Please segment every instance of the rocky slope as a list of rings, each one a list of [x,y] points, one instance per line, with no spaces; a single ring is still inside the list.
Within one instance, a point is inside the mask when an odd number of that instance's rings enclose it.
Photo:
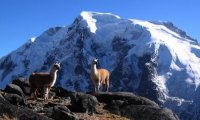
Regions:
[[[190,120],[199,120],[200,111],[199,97],[200,91],[199,87],[200,79],[200,67],[199,63],[200,51],[200,47],[197,42],[197,41],[188,36],[185,32],[179,29],[169,22],[153,21],[145,21],[130,19],[123,19],[116,15],[109,13],[82,12],[74,21],[71,25],[64,27],[55,27],[49,29],[36,38],[32,38],[22,46],[16,50],[1,59],[0,60],[0,88],[4,88],[7,84],[12,82],[11,80],[21,76],[27,78],[31,72],[38,71],[47,71],[53,62],[60,61],[62,69],[59,73],[58,80],[56,85],[65,88],[66,90],[89,91],[93,88],[89,75],[90,75],[90,68],[91,60],[96,56],[99,60],[99,67],[106,68],[111,72],[110,91],[125,91],[132,92],[136,94],[150,99],[162,106],[168,107],[177,113],[181,119]]]
[[[15,79],[12,84],[7,85],[5,89],[0,92],[0,118],[4,119],[35,120],[49,120],[53,119],[58,120],[129,120],[127,119],[136,120],[179,120],[176,114],[175,114],[170,110],[166,108],[161,108],[154,102],[146,98],[137,96],[131,93],[125,92],[119,92],[97,93],[89,93],[73,92],[67,91],[62,88],[53,88],[50,94],[50,99],[45,102],[41,96],[36,100],[30,99],[29,94],[30,88],[26,81],[19,79]]]

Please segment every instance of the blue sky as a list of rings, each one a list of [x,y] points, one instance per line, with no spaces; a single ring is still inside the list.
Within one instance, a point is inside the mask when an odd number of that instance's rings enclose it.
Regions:
[[[200,11],[200,0],[1,0],[0,3],[0,57],[5,55],[18,48],[30,38],[33,37],[38,36],[47,29],[51,27],[58,26],[62,26],[71,24],[76,17],[83,11],[108,12],[118,15],[122,18],[131,18],[143,20],[155,20],[170,21],[174,23],[174,25],[187,32],[187,34],[196,39],[200,41],[200,17],[198,12]]]

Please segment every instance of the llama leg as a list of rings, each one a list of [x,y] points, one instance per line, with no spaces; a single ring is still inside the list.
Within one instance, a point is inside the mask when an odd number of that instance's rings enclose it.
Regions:
[[[30,91],[30,97],[33,98],[33,88],[31,86]]]
[[[48,87],[48,96],[49,98],[49,94],[51,87]],[[53,96],[50,96],[51,101],[53,98]]]
[[[104,86],[105,88],[105,92],[108,92],[109,86],[109,77],[106,77]]]
[[[99,90],[100,86],[98,84],[97,86],[97,92],[99,92]]]
[[[49,95],[49,91],[47,87],[46,89],[46,99],[48,99]]]
[[[103,84],[103,91],[106,91],[106,84]]]
[[[97,88],[97,92],[99,92],[100,87],[100,83],[98,83]]]
[[[37,98],[36,95],[36,89],[37,91],[36,87],[31,87],[30,92],[31,98],[36,99]]]
[[[105,89],[107,93],[109,90],[109,84],[104,85],[107,87]]]
[[[98,92],[99,92],[99,86],[100,88],[99,84],[95,84],[95,93]]]
[[[95,92],[97,92],[98,86],[96,84],[94,87]]]
[[[37,99],[38,93],[38,89],[36,88],[34,92],[34,99]]]
[[[48,87],[44,87],[43,89],[44,95],[44,100],[47,100],[48,98],[48,94],[49,90],[48,92]]]
[[[95,92],[98,92],[99,90],[99,84],[97,82],[95,85]]]

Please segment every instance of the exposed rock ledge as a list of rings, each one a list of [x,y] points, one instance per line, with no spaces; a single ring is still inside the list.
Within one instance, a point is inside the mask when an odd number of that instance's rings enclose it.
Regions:
[[[53,88],[50,93],[51,99],[45,101],[41,98],[36,99],[38,100],[33,100],[29,98],[29,94],[30,88],[27,82],[22,79],[15,79],[12,84],[8,85],[5,89],[0,91],[0,119],[13,119],[28,120],[26,119],[33,120],[49,120],[53,119],[58,120],[96,120],[94,119],[101,120],[129,120],[127,119],[136,120],[180,120],[175,113],[168,109],[159,107],[156,103],[146,98],[137,96],[131,93],[127,92],[109,92],[91,93],[73,92],[67,91],[61,88]]]

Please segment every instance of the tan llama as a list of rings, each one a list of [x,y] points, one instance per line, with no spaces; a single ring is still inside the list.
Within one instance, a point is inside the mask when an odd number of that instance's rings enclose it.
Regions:
[[[109,88],[109,71],[105,69],[97,69],[98,58],[97,60],[96,58],[92,61],[91,66],[91,74],[90,76],[93,83],[95,87],[95,92],[99,92],[100,85],[104,86],[103,87],[103,90],[107,92],[108,92]]]
[[[51,88],[52,87],[53,87],[56,81],[57,77],[57,72],[60,68],[60,63],[56,63],[54,64],[53,64],[51,69],[50,72],[51,73],[41,73],[43,72],[36,73],[32,73],[29,78],[29,82],[31,87],[30,91],[31,95],[31,97],[37,98],[37,94],[39,88],[40,89],[43,91],[44,96],[44,100],[47,100],[48,99],[48,95]]]

